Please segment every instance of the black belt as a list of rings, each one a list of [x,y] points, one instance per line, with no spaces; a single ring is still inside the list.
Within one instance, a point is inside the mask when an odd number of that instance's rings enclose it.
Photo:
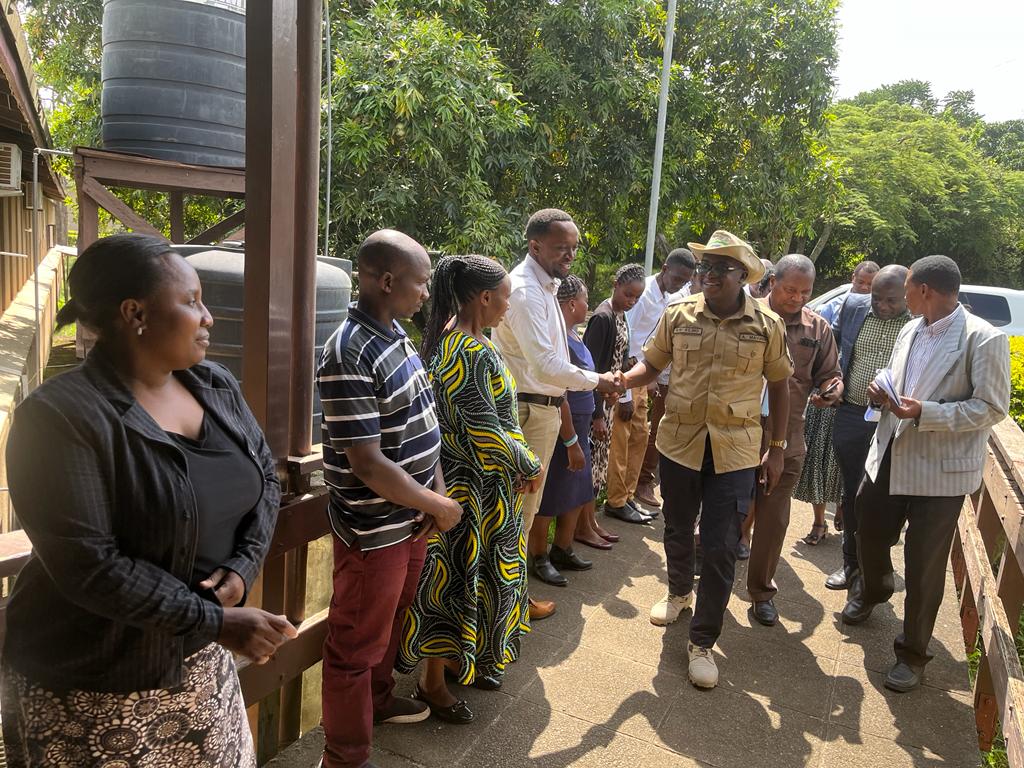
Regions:
[[[559,408],[565,400],[565,395],[555,397],[529,393],[517,393],[517,398],[518,402],[534,404],[544,406],[550,406]]]

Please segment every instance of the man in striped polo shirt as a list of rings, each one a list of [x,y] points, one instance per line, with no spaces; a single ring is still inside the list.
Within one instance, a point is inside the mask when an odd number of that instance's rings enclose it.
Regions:
[[[425,555],[425,540],[435,530],[448,530],[461,518],[461,504],[448,498],[439,460],[440,436],[431,385],[416,350],[397,321],[413,316],[427,299],[431,265],[425,249],[412,238],[390,229],[370,235],[358,249],[359,299],[325,346],[316,378],[323,408],[323,449],[325,480],[330,492],[328,512],[334,535],[334,590],[323,653],[323,724],[326,741],[323,765],[329,768],[373,766],[368,760],[374,723],[406,723],[422,721],[431,713],[425,702],[393,696],[393,670],[403,615],[414,597]]]

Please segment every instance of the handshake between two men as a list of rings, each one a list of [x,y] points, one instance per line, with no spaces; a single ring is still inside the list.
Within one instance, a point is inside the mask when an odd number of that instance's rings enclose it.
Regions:
[[[598,392],[606,395],[606,400],[613,403],[617,401],[620,395],[625,394],[628,388],[625,378],[625,374],[620,370],[616,370],[599,374],[599,380],[596,388]]]

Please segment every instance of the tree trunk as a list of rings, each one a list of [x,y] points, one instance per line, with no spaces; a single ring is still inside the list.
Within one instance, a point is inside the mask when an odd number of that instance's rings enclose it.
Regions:
[[[816,261],[826,246],[834,229],[834,221],[829,220],[825,225],[822,233],[809,257],[812,262],[816,262]]]
[[[793,253],[802,254],[805,252],[806,246],[806,237],[802,236],[797,237],[795,246],[793,248]]]

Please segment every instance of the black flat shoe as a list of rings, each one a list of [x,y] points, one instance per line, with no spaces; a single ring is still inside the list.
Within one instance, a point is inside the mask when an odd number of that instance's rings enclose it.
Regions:
[[[651,518],[638,512],[630,506],[616,507],[605,505],[605,514],[628,523],[639,524],[649,524]]]
[[[500,677],[489,675],[477,674],[472,686],[480,690],[491,691],[495,691],[500,689],[502,685],[502,681]],[[445,677],[447,681],[460,685],[462,684],[454,673],[446,667],[445,670]]]
[[[540,556],[534,557],[531,567],[532,574],[542,581],[550,585],[555,586],[563,587],[567,586],[568,581],[555,567],[548,556]]]
[[[884,681],[884,686],[888,689],[896,692],[903,693],[908,692],[918,687],[920,683],[923,670],[912,666],[900,661],[893,666],[888,673]]]
[[[465,700],[459,700],[449,707],[442,707],[431,702],[422,692],[417,684],[413,693],[413,697],[427,704],[430,708],[431,713],[439,719],[447,723],[458,725],[470,724],[474,719],[474,715]]]
[[[778,613],[772,600],[766,601],[758,601],[753,604],[751,612],[755,620],[759,623],[765,626],[774,626],[778,620]]]
[[[853,625],[862,623],[869,618],[876,604],[866,601],[863,596],[863,579],[857,574],[851,581],[848,600],[842,611],[842,616],[844,623]]]
[[[652,520],[658,517],[660,513],[659,509],[646,508],[641,506],[636,500],[630,499],[626,504],[626,506],[631,508],[639,514]]]
[[[825,582],[826,589],[835,590],[847,590],[858,573],[858,569],[844,566],[828,576]]]
[[[593,568],[593,562],[585,559],[576,554],[572,549],[565,550],[555,545],[552,545],[549,556],[551,563],[557,568],[562,570],[581,571],[585,571]]]

